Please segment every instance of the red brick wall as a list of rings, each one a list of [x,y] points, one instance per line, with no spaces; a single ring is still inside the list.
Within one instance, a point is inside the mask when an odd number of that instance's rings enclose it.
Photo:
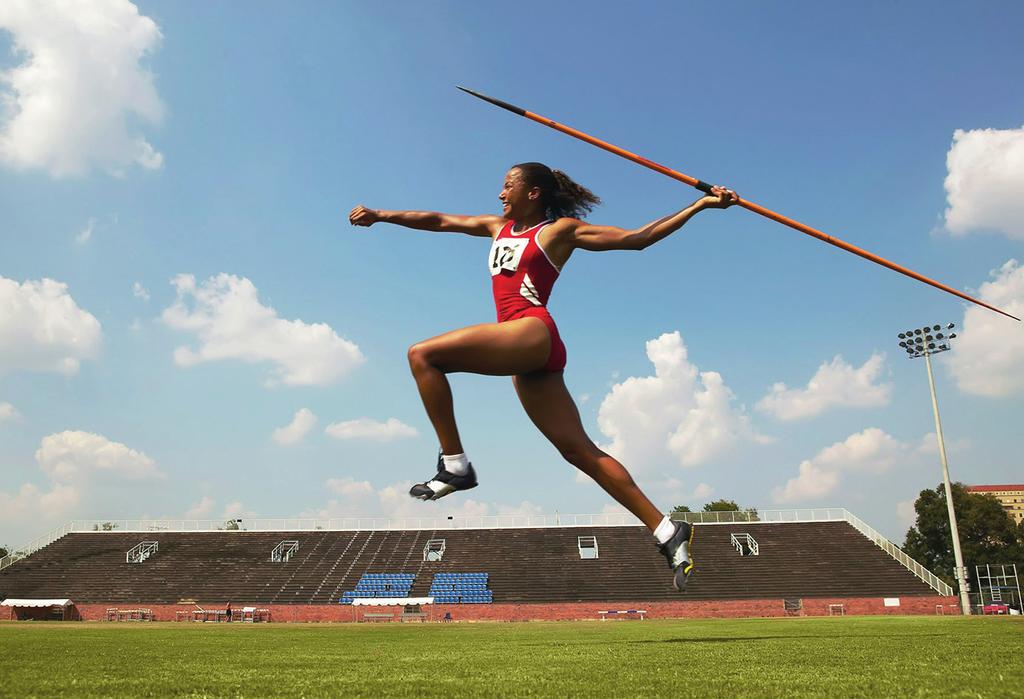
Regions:
[[[515,621],[596,619],[598,610],[645,609],[651,618],[726,618],[781,617],[786,616],[782,599],[741,600],[609,603],[590,602],[582,603],[460,605],[424,605],[432,620],[439,620],[449,611],[455,621]],[[957,597],[922,596],[900,598],[900,607],[885,607],[881,597],[855,598],[804,598],[802,616],[827,616],[830,604],[843,604],[847,615],[935,615],[937,605],[941,605],[945,614],[959,614]],[[400,607],[357,607],[346,605],[253,605],[270,610],[272,622],[348,622],[360,620],[364,613],[400,613]],[[176,611],[190,612],[197,607],[190,605],[129,605],[134,608],[143,607],[151,609],[157,621],[176,621]],[[79,604],[76,610],[84,621],[102,621],[112,604]],[[236,613],[245,604],[233,601],[232,606]],[[206,609],[223,608],[218,604],[203,604]]]

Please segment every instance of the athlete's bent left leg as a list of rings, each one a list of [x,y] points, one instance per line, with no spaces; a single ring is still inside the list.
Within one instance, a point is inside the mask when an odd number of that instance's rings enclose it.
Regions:
[[[565,385],[561,372],[533,372],[514,376],[514,383],[521,402],[532,421],[560,452],[565,459],[592,478],[609,494],[645,524],[654,534],[659,543],[659,548],[674,571],[673,584],[677,590],[684,590],[694,566],[688,552],[694,530],[688,522],[673,522],[656,508],[636,484],[626,469],[618,460],[599,449],[587,435],[582,425],[578,410]]]
[[[463,449],[456,424],[451,390],[446,375],[453,372],[467,372],[491,375],[511,375],[543,367],[550,353],[551,340],[544,322],[540,318],[529,317],[498,323],[483,324],[460,329],[420,342],[410,348],[408,358],[425,408],[438,436],[442,452],[438,460],[436,476],[411,487],[410,495],[421,500],[435,500],[456,491],[477,487],[477,479],[471,464]]]

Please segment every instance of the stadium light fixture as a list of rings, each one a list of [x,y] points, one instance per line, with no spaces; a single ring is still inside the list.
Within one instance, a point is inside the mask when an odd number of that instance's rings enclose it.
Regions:
[[[942,466],[944,486],[956,568],[956,576],[959,586],[961,607],[963,615],[970,615],[966,570],[963,560],[949,475],[948,464],[937,401],[936,392],[930,356],[951,349],[951,340],[957,336],[953,332],[944,337],[939,331],[943,328],[936,324],[898,334],[899,338],[910,337],[912,341],[899,343],[906,351],[909,359],[924,357],[929,381],[936,432]],[[946,330],[953,330],[955,323],[948,323]],[[936,344],[935,340],[939,340],[941,344]]]

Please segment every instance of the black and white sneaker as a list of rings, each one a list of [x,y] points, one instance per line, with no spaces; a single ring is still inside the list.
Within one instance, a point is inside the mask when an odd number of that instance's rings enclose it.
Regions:
[[[444,462],[441,454],[438,455],[437,472],[433,479],[413,486],[409,492],[411,497],[426,501],[436,500],[456,491],[466,490],[476,487],[478,482],[471,463],[468,468],[468,472],[464,475],[457,475],[444,469]]]
[[[675,531],[670,540],[664,544],[658,544],[658,548],[666,558],[670,568],[674,570],[673,586],[676,590],[681,592],[685,591],[688,581],[693,571],[694,564],[690,554],[689,549],[694,533],[694,527],[686,522],[675,522]]]

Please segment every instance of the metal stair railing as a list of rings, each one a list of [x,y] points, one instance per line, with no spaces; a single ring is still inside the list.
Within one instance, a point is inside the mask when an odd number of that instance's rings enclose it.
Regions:
[[[74,523],[70,522],[54,530],[35,539],[29,543],[12,551],[7,555],[0,559],[0,571],[27,557],[61,538],[74,530]]]
[[[126,563],[135,564],[140,564],[157,552],[159,547],[159,543],[155,541],[143,541],[135,546],[126,553]]]
[[[731,543],[742,557],[748,553],[755,556],[759,555],[759,547],[757,541],[748,533],[731,533],[730,538]]]
[[[885,537],[854,515],[844,509],[845,520],[856,529],[934,590],[944,596],[954,596],[953,588],[909,556]]]
[[[298,550],[300,543],[296,540],[288,540],[281,542],[275,546],[271,552],[270,560],[273,562],[287,563]]]

